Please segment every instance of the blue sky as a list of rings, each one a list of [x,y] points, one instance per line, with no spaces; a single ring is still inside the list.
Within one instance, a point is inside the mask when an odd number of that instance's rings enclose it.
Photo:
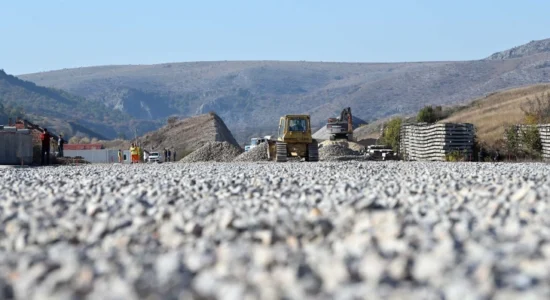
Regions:
[[[296,60],[319,61],[375,62],[459,60],[479,59],[499,51],[534,40],[550,38],[550,0],[480,0],[476,1],[396,0],[377,1],[361,0],[268,0],[186,1],[96,0],[92,1],[68,0],[2,0],[0,4],[0,68],[13,75],[66,68],[115,64],[147,64],[169,62],[219,60]]]

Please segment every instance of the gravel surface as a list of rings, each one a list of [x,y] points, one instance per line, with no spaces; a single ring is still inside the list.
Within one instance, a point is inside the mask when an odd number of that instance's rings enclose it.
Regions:
[[[210,161],[219,162],[229,162],[242,153],[243,151],[234,145],[230,143],[226,142],[208,142],[200,148],[196,150],[179,161],[188,163],[193,162],[206,162]]]
[[[248,162],[267,161],[268,159],[267,153],[268,143],[265,142],[253,148],[247,152],[244,152],[238,156],[233,160],[236,162]]]
[[[384,162],[320,162],[314,163],[257,164],[213,163],[177,164],[93,165],[0,170],[0,299],[73,299],[87,296],[91,299],[314,299],[548,299],[550,276],[550,167],[545,164],[528,164]]]

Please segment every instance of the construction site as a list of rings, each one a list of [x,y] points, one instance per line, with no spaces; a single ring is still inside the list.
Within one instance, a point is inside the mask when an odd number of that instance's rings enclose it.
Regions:
[[[546,241],[546,226],[550,212],[545,200],[550,197],[550,168],[543,162],[520,163],[477,163],[475,156],[475,127],[468,123],[405,123],[400,126],[398,149],[380,142],[381,136],[367,143],[357,137],[350,107],[328,118],[325,126],[313,132],[309,115],[292,114],[281,116],[271,136],[255,137],[244,147],[236,142],[222,120],[214,113],[169,122],[166,126],[136,139],[65,145],[64,158],[58,157],[52,145],[52,160],[65,166],[17,167],[39,165],[41,126],[20,119],[0,128],[0,162],[9,167],[1,169],[0,216],[1,224],[0,299],[33,299],[45,295],[53,299],[91,298],[132,299],[140,298],[189,299],[360,299],[369,294],[376,299],[489,299],[527,298],[531,295],[548,295],[548,290],[550,245]],[[129,147],[134,142],[140,150],[140,163],[131,164]],[[547,125],[538,127],[546,154]],[[164,149],[171,149],[174,158],[164,160]],[[51,132],[52,144],[60,137]]]

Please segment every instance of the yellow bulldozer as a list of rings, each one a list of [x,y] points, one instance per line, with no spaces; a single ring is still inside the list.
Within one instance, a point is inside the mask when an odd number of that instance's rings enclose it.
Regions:
[[[268,158],[277,162],[287,162],[289,157],[305,158],[306,161],[315,162],[319,161],[318,143],[312,138],[312,135],[309,115],[285,115],[280,118],[277,137],[275,140],[270,138],[267,140],[268,146]]]

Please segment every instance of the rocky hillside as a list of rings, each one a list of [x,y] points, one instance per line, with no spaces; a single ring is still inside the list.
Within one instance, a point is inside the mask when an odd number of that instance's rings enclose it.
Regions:
[[[228,142],[240,148],[237,142],[228,128],[220,117],[213,113],[211,114],[204,114],[179,120],[171,119],[168,124],[155,131],[147,133],[138,139],[144,149],[152,151],[161,151],[166,148],[176,152],[179,158],[201,147],[208,142]],[[109,148],[115,149],[122,148],[127,149],[130,145],[130,141],[126,141],[116,144],[107,144]]]
[[[495,53],[487,58],[489,60],[498,60],[509,59],[520,58],[542,53],[550,53],[550,39],[546,39],[544,40],[536,41],[532,41],[524,45],[519,46],[505,51]]]
[[[535,101],[538,97],[545,104],[550,103],[550,84],[540,84],[531,86],[508,90],[495,93],[472,101],[466,108],[461,110],[440,122],[452,122],[463,123],[461,122],[473,123],[476,127],[476,134],[479,141],[488,147],[492,147],[503,139],[505,129],[507,125],[523,124],[525,115],[521,108],[524,105],[529,101]]]
[[[157,121],[138,120],[127,113],[111,109],[100,103],[92,101],[80,96],[76,96],[59,89],[40,86],[33,83],[8,74],[0,69],[0,106],[21,109],[21,114],[16,115],[10,114],[11,118],[24,117],[42,126],[49,128],[55,132],[63,132],[68,137],[75,135],[80,135],[98,138],[114,138],[121,134],[129,135],[135,127],[139,132],[158,127]]]
[[[61,88],[114,110],[122,111],[140,120],[159,120],[173,114],[189,117],[214,111],[223,118],[239,142],[243,143],[251,136],[273,134],[276,130],[279,116],[289,113],[310,113],[315,126],[321,127],[329,116],[337,115],[344,107],[351,106],[355,115],[369,122],[391,115],[415,112],[426,104],[441,105],[454,104],[485,95],[494,91],[532,84],[550,82],[550,54],[545,47],[546,41],[539,41],[519,47],[526,50],[508,50],[490,59],[451,62],[385,63],[340,63],[261,61],[236,61],[171,63],[155,65],[141,65],[107,66],[71,69],[24,75],[20,77],[42,85]]]

